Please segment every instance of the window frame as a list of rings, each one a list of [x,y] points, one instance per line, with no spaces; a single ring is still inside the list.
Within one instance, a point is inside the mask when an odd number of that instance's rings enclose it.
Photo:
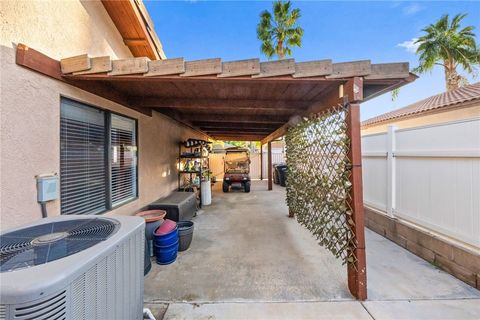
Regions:
[[[105,133],[104,131],[105,145],[105,151],[104,149],[105,157],[104,161],[105,173],[105,182],[106,194],[105,205],[106,209],[96,213],[87,213],[82,215],[102,215],[139,199],[139,144],[138,119],[133,117],[128,116],[121,113],[97,106],[87,102],[74,98],[63,95],[60,95],[59,103],[60,109],[63,101],[71,101],[78,104],[95,109],[103,111],[105,116],[104,120]],[[112,170],[111,163],[112,157],[111,128],[112,130],[111,121],[111,115],[117,115],[134,121],[135,125],[136,156],[135,191],[135,195],[130,199],[121,202],[115,205],[112,205]],[[61,146],[59,146],[59,160],[61,157]],[[59,130],[59,141],[61,141],[61,130]],[[59,124],[61,120],[61,112],[59,112]],[[64,214],[60,211],[60,215],[70,215],[68,214]],[[59,198],[61,202],[61,193]]]

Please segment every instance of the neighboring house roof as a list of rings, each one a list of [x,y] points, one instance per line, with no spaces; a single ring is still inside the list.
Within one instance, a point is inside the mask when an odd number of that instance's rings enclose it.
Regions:
[[[154,29],[153,23],[142,0],[101,0],[105,8],[129,49],[134,57],[147,57],[154,60],[166,59],[161,43]]]
[[[362,122],[362,126],[369,126],[390,120],[419,115],[428,111],[456,106],[457,107],[461,107],[464,103],[476,100],[480,100],[480,82],[473,84],[458,88],[458,89],[432,96],[407,106],[369,119]]]

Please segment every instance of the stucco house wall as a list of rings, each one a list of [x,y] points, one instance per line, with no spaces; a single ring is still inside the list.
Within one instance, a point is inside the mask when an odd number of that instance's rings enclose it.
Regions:
[[[177,185],[176,160],[178,153],[177,143],[189,137],[203,138],[207,137],[156,112],[151,117],[144,115],[113,102],[26,69],[15,64],[15,44],[21,42],[57,59],[87,52],[92,56],[109,55],[113,58],[126,58],[132,56],[100,1],[1,1],[0,16],[2,20],[0,58],[0,143],[0,226],[2,230],[21,225],[42,218],[37,198],[35,175],[47,173],[60,173],[60,100],[62,96],[138,119],[138,154],[139,198],[107,213],[129,215],[153,201],[175,189]],[[47,203],[48,215],[60,215],[60,199]]]
[[[388,126],[393,125],[397,126],[400,129],[418,127],[428,125],[444,123],[461,120],[476,118],[480,117],[480,101],[476,101],[473,103],[466,103],[461,107],[455,107],[444,110],[428,112],[403,118],[389,120],[367,126],[362,126],[361,133],[363,135],[387,132]]]

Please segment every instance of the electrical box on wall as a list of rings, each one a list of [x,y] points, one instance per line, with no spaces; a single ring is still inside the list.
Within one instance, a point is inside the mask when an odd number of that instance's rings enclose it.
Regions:
[[[57,199],[58,197],[58,187],[59,181],[57,175],[40,175],[36,177],[37,181],[37,202],[45,202]]]

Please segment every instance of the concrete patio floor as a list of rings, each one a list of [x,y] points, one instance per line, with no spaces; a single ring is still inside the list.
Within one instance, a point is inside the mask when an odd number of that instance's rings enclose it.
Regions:
[[[145,303],[160,319],[245,319],[480,319],[480,291],[476,290],[384,238],[367,230],[368,301],[361,303],[354,300],[348,291],[346,283],[346,267],[318,244],[308,231],[294,220],[287,218],[287,207],[285,203],[285,189],[275,186],[273,191],[266,191],[266,181],[255,181],[249,194],[237,191],[226,194],[221,192],[221,182],[214,187],[213,204],[204,208],[194,220],[195,224],[194,238],[191,247],[186,251],[179,254],[176,262],[167,266],[154,265],[145,279]]]

